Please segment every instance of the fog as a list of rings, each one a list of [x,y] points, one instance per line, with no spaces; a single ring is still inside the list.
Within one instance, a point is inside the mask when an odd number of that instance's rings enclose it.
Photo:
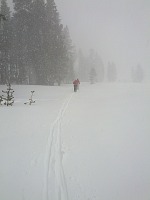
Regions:
[[[146,78],[150,75],[150,69],[149,71],[150,61],[149,53],[150,51],[150,0],[92,0],[94,1],[89,0],[55,0],[63,23],[68,25],[72,39],[76,46],[82,49],[86,52],[91,48],[95,49],[99,54],[102,58],[106,66],[109,60],[115,63],[118,69],[118,73],[119,73],[123,76],[128,76],[130,72],[130,68],[135,66],[139,64],[143,67],[145,72]]]
[[[67,25],[69,29],[72,40],[77,49],[81,48],[87,55],[91,48],[98,52],[102,59],[105,65],[107,65],[109,61],[114,62],[121,77],[125,79],[128,79],[131,73],[131,68],[137,66],[138,64],[141,65],[144,70],[145,74],[145,80],[149,80],[150,72],[149,65],[150,67],[150,58],[149,54],[150,50],[150,0],[92,0],[55,0],[60,17],[63,25]],[[9,4],[12,0],[8,0]]]
[[[66,67],[73,69],[74,65],[68,65],[61,63],[48,61],[63,61],[68,59],[60,59],[63,54],[58,57],[57,51],[46,57],[46,51],[35,51],[45,49],[44,45],[37,45],[44,43],[45,27],[40,31],[39,26],[34,30],[35,37],[23,37],[29,43],[18,43],[14,40],[15,47],[10,55],[19,58],[18,50],[22,49],[20,63],[14,61],[13,65],[18,74],[14,76],[6,76],[11,78],[15,96],[10,95],[12,88],[7,89],[8,93],[4,84],[0,84],[0,89],[4,95],[0,100],[1,112],[0,119],[1,123],[0,144],[1,149],[0,154],[1,159],[0,172],[0,196],[2,200],[18,200],[22,199],[35,200],[100,200],[117,200],[147,200],[150,196],[150,161],[149,152],[150,128],[149,124],[150,112],[150,83],[141,83],[141,74],[143,68],[145,81],[150,81],[150,0],[55,0],[62,24],[68,26],[73,43],[77,50],[81,49],[86,56],[91,48],[99,54],[104,64],[104,69],[110,68],[107,80],[115,84],[108,84],[105,77],[103,83],[97,83],[94,78],[96,73],[87,73],[92,84],[84,83],[80,77],[81,84],[76,93],[73,92],[73,84],[62,84],[61,86],[47,87],[47,85],[55,85],[57,79],[54,80],[54,76],[59,77]],[[28,33],[32,36],[31,25],[25,32],[22,26],[14,26],[15,34],[18,30],[16,38],[23,32],[23,36]],[[137,65],[139,70],[133,77],[134,83],[117,83],[131,80],[131,74]],[[8,109],[5,102],[11,97],[14,101],[14,105]],[[35,92],[34,105],[27,105],[32,98],[29,94]],[[35,41],[38,30],[41,34],[42,43]],[[47,45],[54,50],[57,46],[54,39],[54,46]],[[55,34],[46,36],[47,42]],[[115,65],[117,69],[117,82],[116,73],[112,70]],[[29,73],[21,73],[26,67]],[[9,4],[12,8],[12,0],[8,0]],[[15,20],[20,19],[22,15],[18,15]],[[35,18],[38,22],[39,11]],[[4,64],[0,69],[7,69]],[[99,74],[103,74],[103,67]],[[25,77],[28,82],[23,82]],[[35,60],[30,59],[34,55]],[[37,24],[33,24],[35,29]],[[81,69],[85,73],[84,68]]]

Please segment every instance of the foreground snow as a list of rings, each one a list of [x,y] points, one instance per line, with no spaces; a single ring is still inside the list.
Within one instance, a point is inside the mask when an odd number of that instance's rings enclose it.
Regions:
[[[101,200],[148,200],[150,196],[150,176],[149,172],[150,164],[150,150],[149,139],[150,127],[149,123],[150,115],[150,84],[98,84],[90,85],[81,83],[80,90],[76,93],[72,93],[72,85],[58,87],[38,86],[13,86],[15,93],[15,104],[11,107],[0,106],[0,173],[0,199],[7,200]],[[30,96],[30,90],[35,90],[34,98],[37,102],[31,106],[24,104]],[[0,86],[0,91],[7,88],[4,86]]]

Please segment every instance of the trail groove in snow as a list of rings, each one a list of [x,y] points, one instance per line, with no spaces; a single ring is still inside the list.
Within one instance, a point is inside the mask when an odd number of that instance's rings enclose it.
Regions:
[[[48,140],[45,157],[45,172],[44,183],[43,200],[68,200],[68,195],[67,186],[64,173],[62,161],[63,153],[61,147],[61,126],[63,117],[68,106],[71,100],[74,93],[72,93],[64,102],[62,106],[56,119],[51,126],[50,134]]]

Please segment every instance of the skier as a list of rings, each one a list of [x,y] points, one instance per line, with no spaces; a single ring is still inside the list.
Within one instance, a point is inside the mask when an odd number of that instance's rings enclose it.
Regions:
[[[77,90],[78,85],[78,81],[76,80],[73,81],[74,88],[74,92],[78,91]]]
[[[78,78],[77,79],[77,90],[79,90],[79,86],[80,82]]]
[[[77,79],[73,81],[74,88],[74,92],[75,92],[79,89],[79,85],[80,83],[79,79]]]

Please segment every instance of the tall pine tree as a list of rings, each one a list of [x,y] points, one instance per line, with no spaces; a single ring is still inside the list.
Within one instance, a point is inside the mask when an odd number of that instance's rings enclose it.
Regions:
[[[46,33],[47,32],[46,25],[47,21],[46,14],[45,4],[43,0],[37,0],[33,2],[32,7],[32,26],[30,29],[30,35],[29,56],[32,61],[32,73],[34,73],[36,78],[36,84],[44,85],[47,84],[46,75],[47,77],[46,66],[46,50],[47,38],[48,40]]]
[[[27,79],[28,79],[27,75],[28,73],[29,67],[28,48],[29,41],[30,35],[30,31],[32,19],[31,7],[32,5],[32,0],[13,0],[14,4],[14,8],[15,12],[13,18],[13,55],[14,57],[13,62],[14,60],[15,76],[16,82],[19,84],[27,83]]]
[[[66,26],[63,30],[63,40],[64,46],[63,50],[62,61],[61,60],[63,68],[62,71],[62,75],[63,77],[66,81],[68,83],[72,82],[72,79],[73,81],[75,75],[74,72],[74,65],[76,54],[75,47],[73,46],[69,31],[68,27]]]
[[[62,41],[61,36],[62,30],[62,26],[60,25],[60,21],[59,14],[56,7],[54,0],[47,0],[46,8],[47,20],[47,31],[49,39],[47,45],[48,43],[47,53],[48,57],[47,60],[49,60],[49,66],[47,67],[48,73],[47,72],[48,76],[47,78],[48,80],[50,85],[54,85],[55,81],[60,82],[60,75],[61,67],[60,58]]]
[[[5,17],[1,18],[0,35],[0,82],[1,84],[5,84],[10,81],[10,53],[11,45],[12,33],[12,29],[10,19],[10,9],[7,4],[6,0],[2,0],[1,3],[1,14]]]

